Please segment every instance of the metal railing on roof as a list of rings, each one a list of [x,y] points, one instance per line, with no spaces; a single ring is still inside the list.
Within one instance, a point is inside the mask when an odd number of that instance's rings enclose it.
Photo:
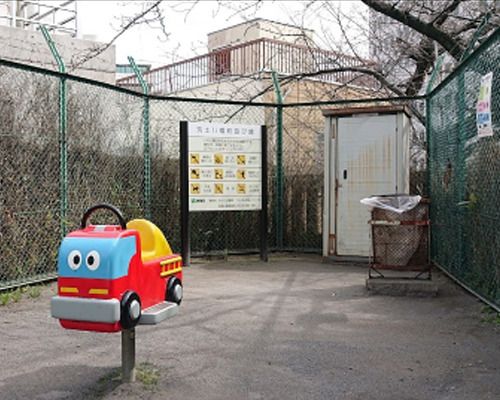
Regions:
[[[355,71],[331,72],[321,73],[321,71],[329,71],[336,68],[356,67],[367,66],[370,62],[337,52],[288,43],[271,39],[264,38],[221,49],[196,57],[153,69],[143,74],[152,94],[164,94],[176,93],[210,84],[224,79],[248,77],[254,77],[261,73],[272,71],[284,76],[319,73],[313,78],[328,82],[344,84],[353,83],[362,86],[370,86],[366,79],[359,78],[359,74]],[[134,75],[117,80],[117,85],[137,90],[138,82]]]

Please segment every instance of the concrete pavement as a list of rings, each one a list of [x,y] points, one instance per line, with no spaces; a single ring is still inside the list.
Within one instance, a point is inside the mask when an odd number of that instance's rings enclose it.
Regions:
[[[185,270],[185,297],[179,315],[157,327],[137,327],[137,363],[148,363],[159,381],[145,387],[142,383],[122,384],[116,377],[120,362],[120,335],[67,331],[49,317],[49,301],[55,286],[44,289],[40,298],[28,299],[0,308],[1,359],[3,367],[0,371],[0,399],[192,399],[392,399],[396,400],[447,399],[500,399],[500,330],[497,325],[482,322],[482,304],[438,274],[442,289],[437,298],[386,297],[369,295],[365,288],[366,268],[353,266],[322,264],[319,257],[288,257],[275,257],[267,264],[256,261],[254,257],[238,258],[224,262],[198,263]]]

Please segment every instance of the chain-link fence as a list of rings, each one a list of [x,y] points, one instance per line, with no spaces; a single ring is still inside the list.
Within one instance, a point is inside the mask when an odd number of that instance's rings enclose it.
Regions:
[[[0,282],[8,285],[10,281],[26,278],[35,280],[48,271],[53,271],[55,257],[60,236],[60,217],[58,179],[60,167],[58,128],[58,80],[45,75],[34,76],[29,72],[0,65],[0,202],[1,206],[0,221]]]
[[[297,106],[286,104],[281,108],[282,124],[277,123],[279,107],[272,101],[258,103],[172,98],[148,96],[104,84],[6,61],[0,60],[0,134],[1,141],[0,246],[0,288],[46,279],[54,274],[58,244],[65,233],[76,228],[84,210],[92,205],[103,202],[114,204],[124,212],[127,220],[138,216],[149,218],[163,230],[175,250],[180,250],[179,145],[179,124],[181,120],[266,125],[268,130],[269,248],[276,251],[321,251],[322,240],[324,109],[339,105],[335,102]],[[191,247],[194,255],[257,252],[259,245],[259,213],[246,211],[191,213]],[[102,222],[112,222],[106,214],[96,216]],[[282,154],[278,157],[278,138],[281,134]]]
[[[0,289],[54,276],[58,244],[65,233],[76,228],[83,212],[89,206],[102,202],[112,203],[124,211],[126,219],[148,217],[162,229],[176,251],[180,251],[179,144],[179,124],[180,120],[266,125],[268,130],[269,248],[275,251],[303,251],[321,252],[324,181],[324,109],[344,106],[343,101],[275,104],[272,97],[260,103],[197,99],[148,96],[101,83],[11,62],[0,60]],[[488,263],[498,273],[498,254],[471,244],[472,239],[487,231],[496,242],[493,250],[498,252],[498,239],[493,228],[499,213],[492,205],[498,197],[498,137],[472,142],[474,124],[473,105],[478,85],[472,77],[494,67],[497,59],[482,50],[482,55],[470,57],[467,68],[437,88],[430,98],[432,148],[433,152],[431,178],[434,214],[438,225],[434,241],[434,259],[453,273],[463,271],[468,262],[478,266]],[[194,254],[213,254],[257,252],[259,245],[258,212],[197,212],[191,215],[191,247]],[[412,158],[411,193],[426,194],[424,182],[426,151],[423,126],[416,119],[411,150]],[[458,102],[457,85],[467,87],[462,108],[451,109],[452,101]],[[398,104],[411,104],[414,109],[423,110],[423,100],[395,99]],[[492,272],[482,271],[484,281],[491,285]],[[451,196],[456,204],[468,200],[468,205],[449,207]],[[374,99],[363,100],[360,106],[375,105]],[[98,215],[101,222],[111,222],[106,215]],[[481,176],[482,180],[474,181],[473,176]],[[493,91],[498,90],[495,78]]]
[[[492,303],[500,306],[500,139],[498,130],[500,125],[500,32],[498,31],[431,93],[428,100],[429,173],[432,232],[432,260],[469,288]],[[479,138],[476,123],[476,110],[482,77],[492,71],[493,77],[491,88],[491,108],[493,136]]]
[[[276,189],[277,147],[276,105],[272,104],[252,104],[194,101],[150,98],[104,85],[15,64],[4,61],[0,69],[3,115],[10,116],[0,123],[2,138],[2,248],[0,286],[4,287],[45,278],[54,272],[54,262],[59,241],[64,233],[77,227],[82,212],[90,205],[105,201],[114,204],[123,210],[128,218],[147,215],[164,230],[175,249],[179,249],[179,124],[180,120],[259,124],[267,124],[269,135],[269,202],[270,228],[268,240],[271,250],[320,252],[323,208],[323,140],[324,120],[321,106],[286,107],[283,111],[282,195],[278,196]],[[191,241],[194,254],[253,252],[259,248],[258,212],[207,212],[191,214]],[[62,109],[60,101],[60,82],[65,84],[66,107]],[[277,211],[281,211],[282,219],[276,220]],[[60,124],[62,119],[66,123],[63,132]]]

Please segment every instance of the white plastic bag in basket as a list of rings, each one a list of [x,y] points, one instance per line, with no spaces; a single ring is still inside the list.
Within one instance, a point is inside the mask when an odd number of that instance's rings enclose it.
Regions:
[[[421,200],[421,196],[373,196],[366,198],[360,200],[361,203],[368,206],[387,210],[395,212],[401,214],[412,209],[418,205]]]

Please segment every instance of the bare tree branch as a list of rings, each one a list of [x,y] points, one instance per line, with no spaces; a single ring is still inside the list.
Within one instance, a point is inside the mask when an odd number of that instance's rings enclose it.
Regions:
[[[434,52],[433,53],[434,47],[433,42],[429,38],[425,37],[421,40],[417,55],[415,56],[416,66],[414,71],[411,77],[408,81],[406,85],[406,96],[414,96],[418,94],[423,85],[425,80],[426,74],[433,64],[435,59]]]
[[[395,5],[390,5],[384,2],[373,0],[360,0],[374,10],[383,14],[410,27],[425,36],[426,36],[440,44],[443,48],[447,50],[450,55],[457,60],[459,60],[465,50],[464,46],[458,38],[455,38],[443,30],[438,28],[431,23],[426,22],[417,18],[409,12],[398,9]]]
[[[453,0],[449,5],[439,12],[436,16],[430,23],[431,24],[441,25],[441,24],[445,22],[445,21],[453,11],[455,11],[462,1],[463,0]]]

